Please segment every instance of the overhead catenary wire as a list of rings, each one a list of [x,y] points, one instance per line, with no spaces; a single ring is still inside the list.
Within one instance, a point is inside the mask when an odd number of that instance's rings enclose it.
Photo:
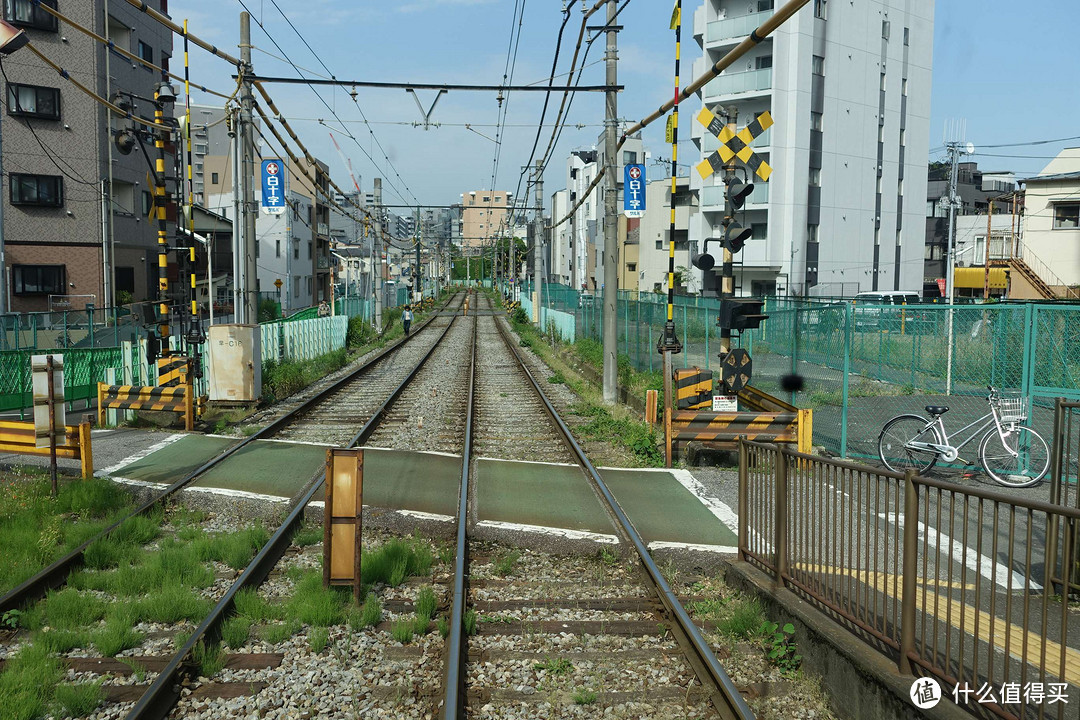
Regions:
[[[178,35],[186,37],[194,44],[208,51],[212,54],[238,67],[241,65],[240,60],[232,56],[213,45],[187,32],[180,26],[175,23],[167,16],[154,9],[141,0],[127,0],[128,3]]]
[[[708,70],[683,89],[678,98],[680,102],[691,97],[707,83],[716,77],[724,70],[767,37],[810,0],[789,0],[761,25],[750,33],[746,38],[719,60]],[[675,103],[675,97],[664,103],[654,112],[626,130],[618,144],[618,148],[622,147],[628,137],[641,130],[671,110]],[[564,217],[550,225],[548,229],[554,229],[570,218],[585,201],[604,176],[607,168],[601,167],[589,187],[583,192],[582,196],[570,209]]]
[[[27,42],[26,47],[62,77],[70,82],[87,95],[99,103],[110,109],[118,115],[148,127],[161,130],[172,130],[170,126],[142,118],[124,110],[109,100],[102,97],[72,77],[68,71],[48,58],[35,47],[32,42]]]
[[[131,60],[141,64],[148,69],[182,82],[184,78],[150,62],[130,51],[117,45],[113,41],[74,21],[46,3],[37,2],[36,7],[46,12],[65,24],[70,26],[104,45],[109,49]],[[191,85],[202,91],[229,100],[231,96],[210,89],[192,81]]]
[[[317,82],[304,77],[304,75],[277,41],[269,32],[260,18],[254,18],[262,31],[300,76],[300,79],[294,79],[295,82],[302,82],[307,85],[326,108],[342,127],[343,134],[349,137],[372,163],[376,170],[381,170],[378,164],[366,149],[361,145],[357,139],[348,132],[337,113],[323,97],[316,91],[314,86]],[[369,128],[373,138],[383,154],[386,162],[390,168],[392,168],[395,176],[406,187],[406,192],[416,200],[415,196],[402,177],[377,139]],[[401,192],[397,187],[389,178],[385,178],[389,187],[394,193],[398,197],[404,202],[405,200]],[[294,27],[278,6],[274,5],[299,36],[299,31]],[[241,6],[251,14],[244,0],[238,0]],[[316,54],[316,58],[325,69],[326,66]],[[359,110],[359,105],[353,97],[354,102]],[[307,42],[301,37],[301,41]],[[360,114],[363,116],[362,109]]]

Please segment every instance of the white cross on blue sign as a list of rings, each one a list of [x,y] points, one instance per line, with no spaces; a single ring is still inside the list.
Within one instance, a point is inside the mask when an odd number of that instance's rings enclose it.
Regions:
[[[261,196],[261,207],[264,212],[270,214],[280,214],[285,212],[285,198],[284,163],[279,159],[269,159],[263,161],[261,167],[262,171]]]
[[[645,168],[644,164],[627,164],[624,169],[624,214],[629,218],[640,218],[644,216],[646,208],[645,184],[646,180]]]

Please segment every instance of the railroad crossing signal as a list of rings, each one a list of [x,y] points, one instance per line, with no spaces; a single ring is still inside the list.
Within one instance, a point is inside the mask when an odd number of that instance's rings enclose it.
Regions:
[[[752,360],[748,352],[741,348],[736,348],[722,356],[720,365],[721,373],[721,381],[728,392],[737,394],[750,383],[752,375]]]
[[[769,111],[764,112],[736,134],[725,123],[707,108],[703,108],[696,119],[721,141],[720,148],[696,166],[699,173],[703,179],[720,170],[735,156],[757,174],[763,181],[767,181],[772,171],[771,167],[750,147],[750,143],[763,132],[774,124]]]

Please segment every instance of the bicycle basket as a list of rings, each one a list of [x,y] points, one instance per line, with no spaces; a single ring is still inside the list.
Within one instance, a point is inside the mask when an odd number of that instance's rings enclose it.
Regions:
[[[1028,400],[1024,397],[1003,397],[998,399],[998,412],[1000,421],[1005,422],[1019,422],[1028,419]]]

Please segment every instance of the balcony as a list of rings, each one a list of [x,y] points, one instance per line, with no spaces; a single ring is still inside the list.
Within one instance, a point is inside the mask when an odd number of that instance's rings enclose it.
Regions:
[[[701,190],[701,209],[705,211],[722,211],[724,207],[724,198],[725,186],[721,184],[704,187]],[[744,208],[749,209],[760,209],[768,204],[769,196],[769,183],[755,182],[754,189],[748,198]]]
[[[704,88],[704,97],[706,102],[713,102],[722,97],[740,94],[769,92],[772,87],[772,67],[738,73],[725,73],[709,82]]]
[[[733,18],[714,21],[707,24],[705,39],[709,46],[716,44],[734,44],[741,41],[770,17],[772,16],[773,12],[757,12]]]
[[[317,223],[317,234],[321,236],[329,236],[329,226],[327,223],[323,223],[319,222],[321,223]]]
[[[329,269],[329,259],[322,256],[318,256],[316,260],[317,264],[317,269],[321,270],[325,270]]]

